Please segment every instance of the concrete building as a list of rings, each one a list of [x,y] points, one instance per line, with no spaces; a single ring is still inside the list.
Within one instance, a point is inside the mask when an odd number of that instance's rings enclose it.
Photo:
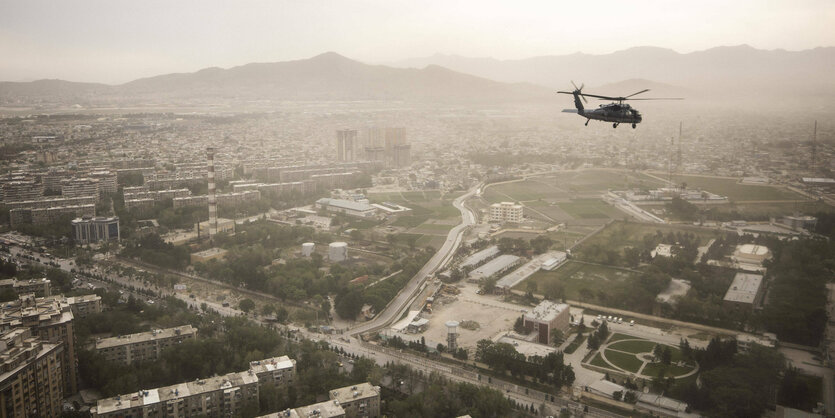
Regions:
[[[127,187],[123,191],[125,200],[144,199],[152,199],[156,202],[162,201],[168,199],[172,199],[191,196],[191,192],[188,188],[177,189],[157,190],[153,191],[145,190],[132,190],[129,192]],[[135,187],[130,189],[136,189]]]
[[[809,231],[813,231],[817,224],[817,218],[813,216],[786,216],[781,219],[781,223],[788,226],[793,229],[797,230],[802,229]]]
[[[401,127],[385,128],[385,140],[384,149],[387,162],[392,167],[408,167],[411,163],[410,151],[411,147],[407,142],[405,134],[405,129]]]
[[[356,130],[343,129],[343,130],[336,130],[336,140],[337,160],[341,162],[352,161],[355,159],[356,142],[357,132]]]
[[[108,360],[129,365],[134,362],[154,360],[158,359],[165,349],[191,339],[197,339],[197,329],[189,325],[177,327],[101,339],[97,340],[95,346],[96,352]]]
[[[84,217],[75,219],[71,222],[74,240],[78,244],[88,244],[106,241],[120,241],[119,217],[92,217],[86,216]]]
[[[508,293],[514,287],[544,267],[546,262],[553,264],[552,270],[561,262],[565,260],[565,253],[557,251],[552,251],[537,256],[517,269],[505,275],[496,282],[496,288],[497,292],[501,292]]]
[[[30,200],[4,203],[9,210],[21,208],[26,209],[32,209],[56,207],[66,206],[89,205],[95,205],[97,198],[94,196],[82,196],[84,197],[69,198],[57,197],[43,198],[35,200]]]
[[[12,180],[14,181],[3,182],[1,188],[4,202],[26,201],[35,200],[43,196],[43,184],[37,183],[33,180]]]
[[[36,297],[47,297],[51,295],[51,281],[45,278],[39,279],[19,280],[15,278],[0,280],[0,291],[9,290],[13,291],[18,296],[31,293],[36,295]]]
[[[293,411],[298,418],[341,418],[347,416],[344,408],[335,400],[331,400],[297,408]]]
[[[235,231],[235,224],[234,220],[223,218],[217,218],[217,232],[222,233],[233,234]],[[209,235],[209,221],[203,221],[198,224],[198,227],[195,228],[197,233],[202,237],[207,238]]]
[[[476,282],[488,279],[494,276],[502,273],[514,267],[519,264],[521,260],[519,256],[505,254],[498,257],[477,268],[470,272],[468,280]]]
[[[29,328],[16,328],[0,332],[0,417],[31,417],[42,416],[56,417],[61,415],[65,384],[63,380],[63,353],[64,347],[62,343],[48,343],[33,335]]]
[[[92,178],[75,178],[73,179],[64,179],[61,183],[61,193],[63,197],[68,198],[87,196],[100,196],[99,180]]]
[[[331,401],[338,401],[339,405],[344,409],[346,418],[371,418],[380,416],[380,386],[373,386],[369,383],[363,383],[357,385],[335,389],[330,391],[330,397]]]
[[[15,228],[20,225],[24,224],[43,225],[49,224],[60,220],[65,217],[79,218],[86,216],[95,216],[95,205],[90,204],[86,205],[68,206],[28,209],[21,208],[10,210],[9,214],[11,227]]]
[[[87,295],[68,297],[65,298],[65,303],[69,304],[74,317],[80,317],[82,318],[94,314],[102,312],[102,301],[100,296],[93,294]],[[64,296],[56,296],[62,298]]]
[[[117,175],[115,171],[105,170],[98,170],[89,173],[89,177],[98,181],[98,190],[100,194],[112,194],[118,192]]]
[[[459,268],[464,269],[477,267],[485,263],[500,254],[498,247],[494,245],[479,251],[471,255],[466,258],[459,264]]]
[[[526,327],[531,326],[537,334],[537,341],[542,344],[550,344],[555,331],[567,331],[570,321],[570,309],[569,305],[562,303],[557,303],[547,300],[543,300],[530,312],[523,314],[523,325]]]
[[[242,416],[243,413],[258,409],[260,387],[266,384],[278,386],[292,385],[295,379],[295,361],[285,356],[250,362],[249,370],[169,386],[100,400],[92,413],[92,417],[141,417]],[[305,418],[312,415],[301,415]]]
[[[503,202],[499,203],[495,203],[490,206],[490,222],[506,222],[521,223],[523,219],[523,209],[522,205],[511,202]]]
[[[767,259],[771,258],[771,251],[766,247],[761,245],[749,244],[738,245],[733,255],[734,260],[740,263],[746,264],[761,265]]]
[[[91,412],[93,417],[123,418],[130,417],[174,417],[172,418],[199,416],[224,417],[241,415],[245,407],[250,407],[257,411],[259,399],[259,385],[255,373],[251,371],[237,372],[189,382],[98,400],[96,406]]]
[[[190,260],[191,264],[200,263],[205,263],[211,260],[220,259],[224,258],[228,252],[227,250],[220,248],[214,247],[216,248],[211,248],[198,252],[190,254]]]
[[[320,198],[315,204],[316,208],[323,209],[330,212],[343,213],[349,216],[364,218],[372,217],[376,214],[376,209],[367,203],[362,203],[349,200],[325,198]]]
[[[296,372],[296,361],[286,356],[281,356],[262,360],[250,362],[250,370],[254,372],[258,380],[260,385],[271,384],[277,387],[294,384]]]
[[[759,306],[764,292],[762,286],[763,276],[761,275],[740,272],[736,274],[732,283],[729,287],[723,300],[723,305],[728,309],[751,311]]]
[[[70,306],[67,302],[55,297],[36,298],[34,294],[21,295],[18,300],[4,303],[0,309],[0,331],[19,329],[28,329],[43,342],[56,345],[60,344],[63,348],[62,352],[63,356],[60,363],[65,395],[77,393],[77,378],[74,328],[73,321],[74,317]]]
[[[155,201],[153,198],[141,198],[137,199],[125,199],[124,203],[127,210],[134,211],[141,213],[148,211],[154,207]]]

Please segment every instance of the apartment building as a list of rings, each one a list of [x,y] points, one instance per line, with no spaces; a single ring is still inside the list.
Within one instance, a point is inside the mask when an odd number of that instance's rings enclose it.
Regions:
[[[51,295],[51,281],[45,278],[37,279],[19,280],[15,278],[0,280],[0,291],[7,290],[12,290],[19,296],[23,294],[33,293],[38,297],[45,297]]]
[[[74,318],[71,307],[67,301],[57,297],[36,298],[34,294],[26,294],[20,296],[18,300],[4,303],[0,308],[0,331],[7,331],[17,329],[29,329],[31,333],[45,343],[63,346],[61,363],[64,391],[66,395],[77,393],[77,378],[74,329],[73,320]]]
[[[295,361],[284,356],[251,362],[248,370],[210,378],[143,391],[134,394],[122,395],[100,400],[92,412],[92,417],[186,417],[203,415],[208,416],[239,416],[253,408],[257,411],[260,387],[265,384],[288,385],[293,383],[295,376]]]
[[[61,183],[61,193],[63,197],[68,198],[87,196],[94,196],[98,197],[100,193],[100,181],[97,179],[87,177],[83,178],[64,179]]]
[[[91,410],[92,417],[111,417],[115,418],[136,417],[174,417],[211,416],[215,417],[241,416],[246,406],[253,406],[257,412],[259,397],[259,384],[254,372],[249,370],[163,387],[99,400],[96,407]]]
[[[330,390],[330,401],[337,401],[345,413],[345,418],[371,418],[380,416],[380,386],[372,386],[369,382],[356,385]]]
[[[262,360],[250,362],[250,368],[256,375],[260,384],[263,385],[269,383],[277,386],[293,384],[296,372],[296,361],[286,356],[280,356]]]
[[[499,203],[495,203],[490,206],[490,222],[508,222],[521,223],[523,219],[523,209],[522,205],[511,202],[503,202]]]
[[[73,297],[55,296],[64,300],[61,302],[69,305],[74,317],[85,317],[93,314],[102,312],[102,300],[100,296],[93,294],[90,295],[74,296]]]
[[[100,339],[95,344],[96,352],[108,360],[129,365],[134,362],[155,360],[159,358],[162,352],[166,349],[190,339],[196,339],[198,330],[190,325],[177,327]]]
[[[62,411],[62,400],[64,396],[63,365],[63,351],[64,347],[62,343],[48,343],[32,335],[31,329],[17,328],[0,332],[0,417],[59,417]]]

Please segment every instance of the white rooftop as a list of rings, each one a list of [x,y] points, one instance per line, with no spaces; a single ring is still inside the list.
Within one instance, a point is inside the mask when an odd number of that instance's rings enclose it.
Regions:
[[[737,273],[724,298],[725,301],[753,304],[762,282],[763,277],[762,275],[746,273]]]
[[[549,322],[565,311],[570,309],[569,305],[562,303],[558,303],[547,300],[542,300],[530,313],[526,313],[525,316],[528,319],[544,322]]]

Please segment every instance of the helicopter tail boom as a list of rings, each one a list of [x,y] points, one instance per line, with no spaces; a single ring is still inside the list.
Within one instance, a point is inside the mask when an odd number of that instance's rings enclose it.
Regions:
[[[575,90],[573,93],[575,105],[577,112],[580,116],[584,114],[584,107],[582,103],[579,90]]]

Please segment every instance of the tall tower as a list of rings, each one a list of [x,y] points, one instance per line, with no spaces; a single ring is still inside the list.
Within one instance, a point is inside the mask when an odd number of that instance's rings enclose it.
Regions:
[[[817,122],[815,119],[814,124],[813,137],[811,143],[811,168],[816,175],[817,172],[817,143],[816,138]]]
[[[337,130],[336,135],[337,159],[339,161],[353,161],[355,158],[355,154],[357,131],[345,129],[343,130]]]
[[[457,341],[457,337],[458,333],[457,328],[460,324],[456,321],[452,320],[451,321],[447,321],[445,325],[446,325],[448,329],[447,340],[448,352],[453,353],[458,350]]]
[[[683,174],[682,159],[682,124],[680,121],[679,138],[678,144],[677,159],[677,170],[679,174]]]
[[[215,151],[213,147],[207,147],[207,168],[208,190],[209,231],[209,238],[211,239],[217,232],[217,206],[215,182],[214,161],[214,155]]]

